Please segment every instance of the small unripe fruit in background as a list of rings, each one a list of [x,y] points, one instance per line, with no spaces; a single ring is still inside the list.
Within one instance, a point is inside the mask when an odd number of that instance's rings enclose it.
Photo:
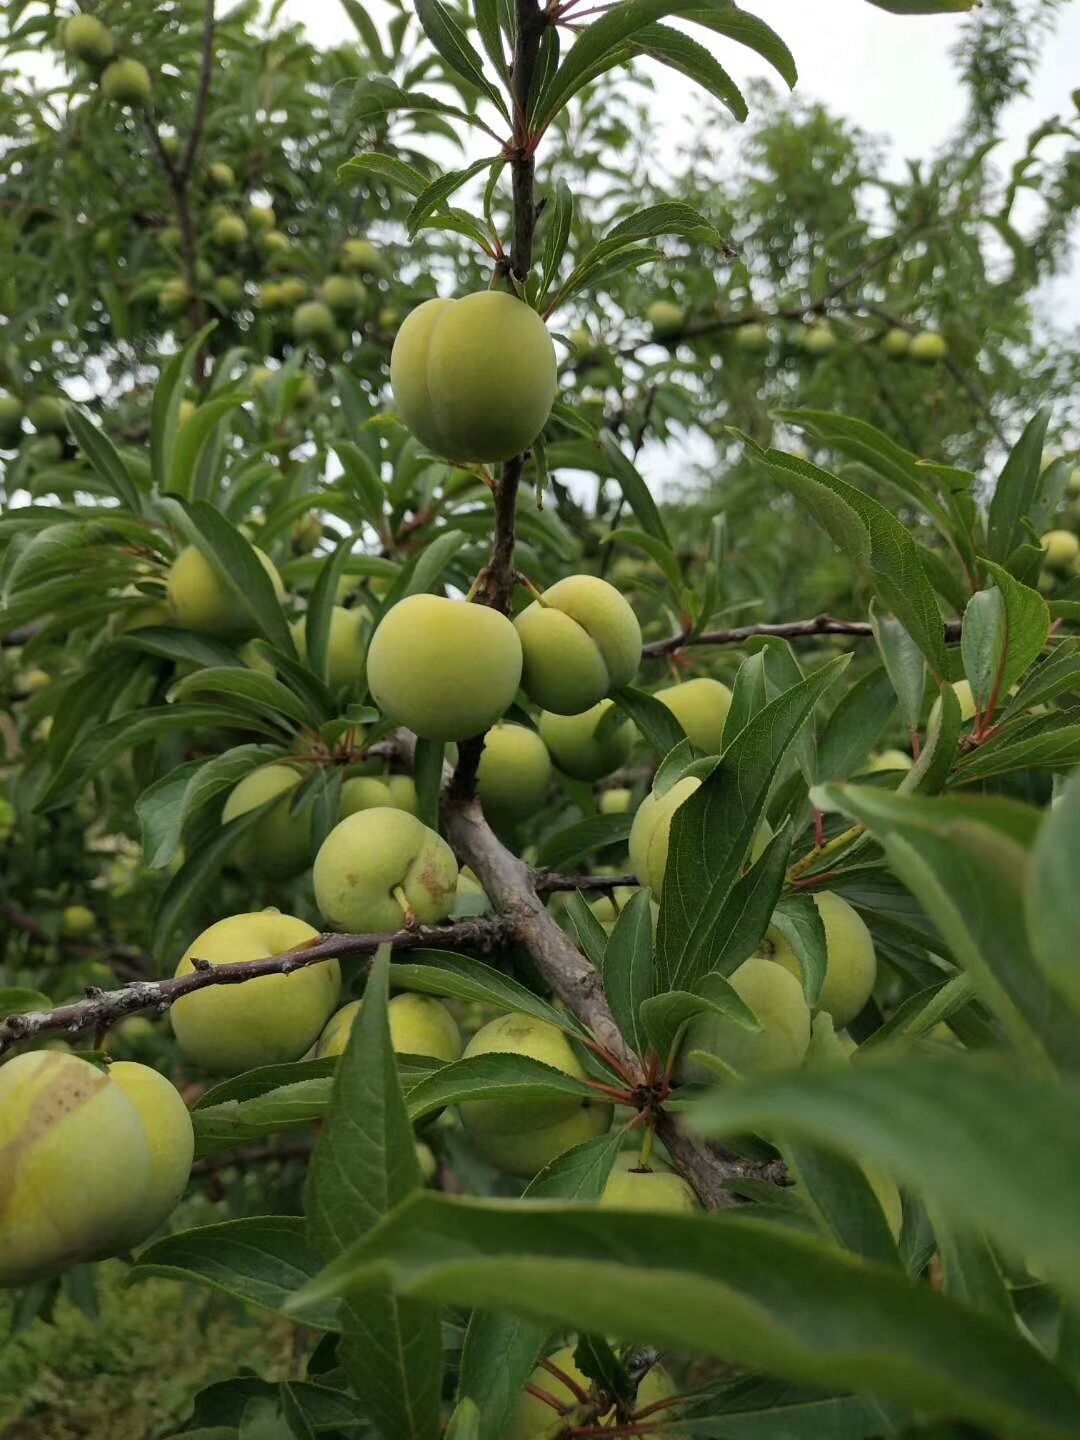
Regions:
[[[863,768],[868,773],[895,771],[905,771],[911,769],[914,763],[912,757],[904,752],[897,749],[888,749],[869,757]]]
[[[245,214],[248,226],[253,231],[269,231],[274,229],[276,222],[275,212],[272,208],[252,204],[247,207]]]
[[[143,1123],[149,1146],[150,1170],[149,1183],[142,1193],[133,1224],[139,1238],[129,1242],[135,1244],[153,1234],[175,1209],[188,1183],[194,1150],[193,1125],[187,1108],[173,1084],[154,1069],[138,1063],[120,1061],[112,1064],[108,1073],[112,1083],[119,1087],[136,1109]]]
[[[462,1051],[461,1035],[456,1020],[444,1004],[433,996],[405,992],[392,998],[387,1009],[392,1046],[396,1053],[428,1057],[447,1063],[460,1059]],[[352,1028],[360,1013],[362,1001],[352,1001],[332,1016],[315,1047],[316,1059],[340,1055],[346,1047]]]
[[[829,1013],[836,1028],[842,1028],[854,1020],[870,998],[877,975],[876,955],[870,931],[856,910],[841,897],[831,892],[824,891],[811,894],[824,926],[826,942],[826,973],[815,1008]],[[787,969],[802,983],[802,965],[786,940],[776,932],[770,931],[771,952],[769,958]]]
[[[563,1414],[524,1388],[515,1403],[505,1435],[505,1440],[552,1440],[570,1432],[568,1428],[575,1420],[574,1410],[582,1411],[581,1403],[574,1389],[542,1365],[537,1365],[527,1383],[556,1399],[567,1413]],[[573,1346],[566,1346],[550,1355],[549,1362],[581,1391],[591,1393],[593,1383],[575,1364]]]
[[[425,594],[410,596],[396,604],[381,621],[371,640],[368,657],[368,681],[373,699],[386,717],[426,738],[458,741],[483,732],[511,706],[521,677],[521,646],[512,622],[491,607]]]
[[[544,592],[542,601],[534,601],[514,621],[523,653],[522,686],[533,700],[548,712],[576,716],[634,680],[641,659],[642,641],[638,620],[623,595],[606,581],[586,574],[563,578]]]
[[[602,814],[608,815],[628,813],[632,807],[633,793],[628,787],[615,787],[601,792],[597,801],[598,810]]]
[[[378,807],[351,814],[332,829],[316,855],[313,872],[316,904],[328,923],[348,931],[368,933],[395,932],[409,919],[404,907],[425,924],[445,920],[453,905],[458,869],[453,853],[443,838],[405,810]]]
[[[308,294],[309,288],[307,282],[299,276],[287,276],[278,283],[278,289],[280,296],[280,302],[284,307],[297,306]]]
[[[551,759],[544,742],[536,732],[520,725],[499,723],[487,732],[477,774],[477,792],[486,816],[497,825],[509,824],[534,814],[546,800],[552,777]]]
[[[86,14],[78,14],[68,20],[63,27],[62,36],[64,48],[70,55],[89,64],[101,64],[113,54],[114,42],[111,30],[96,17]]]
[[[612,700],[605,700],[580,714],[565,716],[544,711],[541,715],[538,724],[539,733],[558,768],[573,778],[581,780],[597,780],[620,768],[629,759],[635,733],[633,725],[628,721],[607,727],[602,738],[597,738],[597,728],[613,706]]]
[[[126,106],[142,106],[149,100],[151,92],[151,79],[148,71],[142,63],[134,59],[127,58],[113,61],[106,68],[101,77],[102,92],[109,101]]]
[[[708,755],[719,754],[722,747],[724,729],[732,697],[730,689],[723,683],[709,678],[699,677],[656,691],[653,697],[668,708],[680,723],[688,739]]]
[[[241,607],[237,598],[207,558],[193,545],[181,552],[168,572],[167,585],[169,601],[178,625],[225,639],[242,639],[250,637],[257,627]],[[252,548],[269,577],[279,601],[284,597],[284,588],[273,562],[257,547]]]
[[[363,670],[364,652],[362,614],[357,610],[334,606],[331,612],[327,649],[327,682],[332,691],[356,684]],[[300,618],[291,628],[295,645],[301,658],[307,660],[306,621]]]
[[[490,462],[508,459],[528,448],[543,429],[555,398],[557,365],[554,346],[543,320],[529,305],[504,292],[488,290],[458,300],[436,299],[424,302],[407,317],[396,335],[391,357],[391,382],[395,404],[408,430],[435,453],[452,460]]]
[[[977,713],[977,707],[970,682],[966,678],[952,683],[952,688],[959,704],[962,723],[967,723],[974,719]],[[933,703],[929,717],[932,721],[940,709],[940,696]]]
[[[948,345],[943,336],[933,331],[923,331],[912,337],[908,353],[912,359],[927,363],[936,362],[944,359],[948,353]]]
[[[150,1183],[151,1161],[145,1129],[136,1107],[105,1073],[80,1058],[58,1051],[37,1051],[13,1057],[0,1068],[0,1156],[4,1157],[0,1234],[0,1287],[24,1286],[73,1264],[122,1249],[126,1233],[134,1229],[142,1197]]]
[[[32,694],[37,693],[52,684],[52,676],[46,671],[36,667],[25,674],[20,681],[21,688]]]
[[[300,1059],[320,1035],[340,996],[340,967],[335,959],[300,968],[288,975],[270,974],[237,984],[212,986],[179,998],[169,1013],[179,1046],[192,1062],[214,1073],[236,1073],[262,1065],[291,1062]],[[317,941],[319,932],[301,920],[272,909],[230,916],[209,927],[192,943],[177,966],[177,976],[191,972],[193,957],[215,964],[252,963]]]
[[[341,258],[343,268],[363,272],[370,272],[379,268],[381,262],[378,248],[372,242],[362,239],[348,239],[342,247]]]
[[[41,434],[63,435],[68,431],[63,402],[55,396],[38,396],[30,400],[26,412],[27,418],[36,431]]]
[[[245,223],[240,216],[232,214],[221,215],[215,222],[212,231],[214,241],[219,245],[225,248],[235,248],[241,246],[247,241],[248,233]]]
[[[698,1212],[701,1207],[691,1186],[663,1162],[655,1159],[650,1161],[648,1166],[642,1170],[637,1152],[623,1151],[617,1157],[599,1202],[603,1207],[682,1212]]]
[[[18,445],[21,437],[24,410],[22,404],[16,397],[9,395],[0,395],[0,449],[13,449]]]
[[[220,190],[229,190],[235,187],[236,179],[235,174],[231,166],[224,162],[218,161],[210,164],[207,169],[207,179],[213,187]]]
[[[287,765],[271,764],[256,769],[242,779],[229,794],[222,811],[222,824],[226,824],[279,796],[277,803],[271,805],[238,840],[231,856],[239,867],[270,878],[286,878],[306,868],[312,858],[311,811],[294,812],[292,808],[292,791],[301,783],[302,775]]]
[[[734,337],[736,347],[744,351],[755,353],[762,352],[769,348],[770,340],[768,332],[765,326],[759,323],[749,323],[738,327],[735,332]]]
[[[244,299],[244,288],[241,282],[232,276],[224,275],[216,278],[214,284],[214,295],[225,307],[234,308],[240,305]]]
[[[680,330],[684,323],[685,313],[682,307],[672,302],[664,301],[654,301],[646,310],[645,319],[657,337],[668,336]]]
[[[1072,566],[1080,553],[1080,541],[1073,532],[1062,529],[1050,531],[1043,535],[1040,542],[1045,553],[1045,562],[1051,569],[1066,569]]]
[[[811,1017],[801,984],[787,968],[759,956],[751,956],[728,977],[735,992],[754,1013],[762,1027],[760,1031],[750,1031],[733,1020],[713,1012],[702,1013],[691,1021],[681,1049],[684,1058],[697,1049],[716,1056],[738,1073],[753,1074],[799,1067],[810,1043]],[[686,1058],[681,1065],[682,1078],[707,1083],[716,1081],[716,1074],[700,1063]]]
[[[805,351],[809,354],[816,356],[824,355],[834,350],[837,344],[837,337],[827,322],[820,322],[807,327],[802,334],[802,344]]]
[[[288,236],[283,232],[272,227],[262,229],[259,238],[260,247],[269,254],[282,254],[290,248],[290,242]]]
[[[363,305],[366,298],[366,291],[361,283],[350,276],[342,275],[330,275],[324,282],[320,290],[321,300],[334,311],[348,315],[355,313]]]
[[[531,1177],[563,1151],[606,1132],[611,1122],[611,1105],[570,1098],[557,1100],[492,1099],[464,1103],[458,1108],[465,1130],[479,1152],[498,1168],[523,1177]],[[508,1053],[529,1056],[581,1080],[586,1075],[566,1036],[553,1025],[521,1013],[509,1013],[489,1022],[474,1035],[465,1049],[465,1057],[494,1053]]]
[[[908,331],[898,327],[894,327],[885,332],[881,340],[881,345],[886,354],[896,357],[906,355],[910,350],[912,338]]]
[[[393,775],[383,779],[372,776],[354,776],[342,784],[340,813],[342,819],[363,810],[385,807],[400,809],[412,815],[418,814],[418,800],[415,783],[410,775]]]
[[[158,303],[162,310],[168,313],[175,313],[183,309],[191,296],[186,281],[181,277],[174,277],[164,281],[158,292]]]
[[[378,311],[377,324],[380,330],[387,333],[393,333],[397,331],[401,320],[400,312],[392,307],[384,307]]]
[[[575,353],[575,358],[579,360],[586,358],[595,348],[595,343],[589,331],[584,328],[577,328],[570,331],[567,337],[573,346]]]
[[[324,341],[333,338],[335,331],[333,316],[329,308],[320,301],[309,301],[297,306],[293,313],[292,322],[293,333],[298,341]]]
[[[92,933],[97,926],[97,919],[93,911],[85,906],[76,904],[65,907],[62,916],[62,923],[61,932],[64,937],[70,939],[82,938]]]
[[[179,406],[178,413],[178,422],[180,426],[186,425],[188,421],[192,419],[197,412],[198,407],[194,402],[188,399],[182,399]]]
[[[649,888],[656,897],[661,895],[669,848],[671,823],[674,813],[700,786],[701,780],[694,776],[684,776],[662,794],[652,792],[646,796],[636,812],[629,836],[630,867],[640,883]]]

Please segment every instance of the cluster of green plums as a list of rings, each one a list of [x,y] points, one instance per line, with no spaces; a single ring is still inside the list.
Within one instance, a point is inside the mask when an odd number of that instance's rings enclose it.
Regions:
[[[60,440],[68,430],[62,398],[51,394],[39,394],[31,397],[25,402],[16,395],[4,393],[0,395],[0,450],[14,450],[20,445],[24,434],[24,422],[29,422],[37,436],[42,437],[60,453]]]
[[[71,58],[82,62],[97,75],[103,96],[109,101],[122,106],[138,108],[146,105],[151,96],[152,86],[150,74],[142,62],[132,57],[115,57],[116,45],[112,30],[93,14],[78,14],[66,21],[62,33],[62,42],[65,50]]]

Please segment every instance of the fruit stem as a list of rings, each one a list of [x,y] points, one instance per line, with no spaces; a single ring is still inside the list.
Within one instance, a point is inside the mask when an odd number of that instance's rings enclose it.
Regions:
[[[644,1170],[650,1168],[655,1136],[655,1123],[651,1120],[645,1130],[643,1137],[639,1160],[639,1168]]]
[[[514,580],[529,592],[534,601],[543,608],[550,608],[549,603],[545,599],[543,594],[535,584],[522,571],[514,571]]]
[[[789,869],[786,879],[788,884],[792,883],[820,861],[845,849],[864,834],[864,825],[857,823],[824,844],[819,844]]]
[[[579,1403],[588,1404],[591,1398],[589,1392],[576,1382],[573,1377],[558,1366],[548,1357],[544,1357],[539,1362],[540,1366],[571,1391]]]

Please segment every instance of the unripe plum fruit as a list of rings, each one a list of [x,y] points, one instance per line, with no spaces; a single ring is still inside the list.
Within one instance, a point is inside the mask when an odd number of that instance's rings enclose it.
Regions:
[[[108,27],[94,15],[79,14],[66,21],[62,31],[63,46],[68,53],[89,64],[101,64],[112,55],[114,48],[113,36]]]
[[[961,721],[966,724],[975,718],[977,711],[977,707],[970,682],[966,678],[952,683],[952,688],[959,704]],[[931,720],[940,709],[940,695],[934,702],[931,708],[930,716]]]
[[[818,356],[829,353],[837,347],[837,337],[827,322],[820,322],[807,327],[802,334],[802,344],[805,351],[811,355]]]
[[[115,1253],[145,1236],[137,1233],[151,1185],[152,1162],[146,1129],[136,1105],[106,1073],[70,1053],[43,1050],[18,1055],[0,1067],[0,1248],[0,1287],[22,1287],[75,1263]]]
[[[910,349],[912,337],[909,332],[899,327],[894,327],[886,331],[881,340],[882,347],[886,354],[893,356],[902,356],[907,354]]]
[[[543,319],[527,304],[504,291],[487,290],[458,299],[427,300],[409,314],[398,331],[391,354],[391,382],[396,406],[405,425],[425,446],[451,460],[489,462],[505,460],[527,449],[544,427],[555,399],[557,366],[554,346]]]
[[[634,727],[629,721],[616,725],[598,739],[596,732],[604,717],[613,706],[612,700],[604,700],[580,714],[567,716],[544,711],[538,721],[539,733],[557,766],[566,774],[576,779],[589,781],[599,779],[624,765],[629,758],[633,743]]]
[[[624,1151],[617,1157],[600,1199],[600,1205],[609,1208],[637,1209],[658,1211],[695,1212],[701,1208],[695,1193],[689,1184],[661,1160],[650,1160],[648,1168],[641,1168],[637,1152]]]
[[[631,869],[641,884],[648,887],[657,898],[661,895],[668,854],[672,817],[677,809],[701,786],[701,780],[694,776],[684,776],[662,794],[650,792],[641,803],[635,815],[629,837],[629,852]]]
[[[338,823],[323,842],[316,857],[313,873],[316,901],[320,911],[331,924],[349,931],[369,933],[394,932],[402,927],[408,917],[402,902],[424,924],[444,920],[452,909],[458,874],[456,858],[444,839],[414,816],[400,809],[381,807],[357,812]]]
[[[21,435],[24,411],[22,403],[13,395],[0,395],[0,448],[14,448],[18,443]]]
[[[234,188],[236,181],[235,173],[230,165],[225,162],[217,161],[210,164],[207,168],[207,178],[214,187],[220,190],[228,190]]]
[[[214,223],[212,232],[213,238],[218,245],[227,248],[234,248],[242,245],[247,241],[248,235],[247,227],[244,221],[240,216],[232,214],[226,214],[219,217]]]
[[[369,240],[352,238],[345,241],[342,247],[341,257],[344,268],[360,271],[373,271],[379,268],[381,262],[378,248]]]
[[[320,290],[322,301],[334,311],[346,314],[352,314],[364,304],[366,297],[366,291],[363,285],[351,276],[343,275],[329,275]]]
[[[171,1008],[171,1022],[181,1049],[192,1062],[211,1072],[236,1073],[263,1065],[292,1062],[302,1057],[322,1031],[340,996],[340,966],[333,958],[300,968],[292,973],[264,975],[238,984],[211,986],[181,997]],[[272,909],[229,916],[208,928],[189,947],[177,966],[177,976],[193,971],[195,957],[216,964],[255,962],[316,941],[319,933],[306,922]]]
[[[826,974],[815,1008],[828,1012],[838,1029],[848,1025],[861,1011],[869,999],[876,979],[877,961],[871,933],[858,912],[840,896],[828,891],[821,891],[811,895],[823,923],[826,942]],[[802,984],[802,965],[786,940],[776,932],[770,931],[771,959],[785,968]]]
[[[275,212],[272,207],[251,204],[247,207],[246,218],[250,229],[257,231],[268,231],[274,229],[276,222]]]
[[[394,604],[378,626],[369,646],[367,679],[374,701],[386,717],[423,737],[441,740],[462,740],[485,731],[512,703],[520,681],[522,661],[520,640],[510,620],[488,606],[419,593]]]
[[[944,337],[935,331],[922,331],[914,336],[911,340],[908,352],[911,358],[921,362],[930,363],[942,360],[948,355],[948,345]]]
[[[492,1164],[514,1175],[530,1177],[569,1148],[606,1132],[611,1124],[612,1106],[589,1099],[480,1100],[461,1103],[459,1110],[463,1126],[478,1151]],[[586,1075],[566,1036],[551,1024],[522,1013],[512,1012],[490,1021],[473,1036],[466,1048],[465,1057],[494,1053],[526,1055],[581,1080]]]
[[[396,1053],[428,1057],[449,1063],[461,1058],[462,1049],[461,1035],[456,1021],[446,1005],[434,997],[410,992],[399,994],[391,999],[388,1006],[388,1017],[392,1046]],[[316,1045],[316,1059],[337,1056],[344,1052],[353,1026],[359,1015],[363,1001],[356,1000],[344,1006],[332,1016]]]
[[[297,306],[293,312],[292,323],[293,333],[298,341],[324,341],[332,339],[335,333],[333,314],[327,305],[320,301],[308,301]]]
[[[486,816],[498,825],[513,823],[534,814],[544,803],[551,783],[552,765],[547,747],[536,732],[521,725],[498,723],[487,732],[477,774],[477,791]]]
[[[331,613],[327,647],[327,682],[332,691],[356,684],[362,672],[364,661],[364,648],[362,614],[359,610],[333,606]],[[291,627],[294,643],[301,658],[307,659],[306,621],[301,618]]]
[[[84,937],[92,933],[96,926],[97,919],[93,911],[83,905],[76,904],[65,907],[62,916],[62,933],[65,938],[75,939]]]
[[[177,625],[225,639],[236,640],[247,638],[256,630],[254,624],[241,608],[238,601],[212,564],[196,546],[189,546],[181,552],[170,569],[167,580],[168,596]],[[270,579],[279,601],[284,598],[284,588],[275,566],[268,556],[256,546],[252,548]]]
[[[634,679],[640,662],[642,647],[641,631],[633,610],[620,592],[601,578],[577,574],[558,581],[519,615],[515,622],[523,653],[522,685],[531,698],[547,711],[564,715],[578,715]]]
[[[683,308],[674,302],[659,300],[649,304],[644,317],[656,336],[668,336],[681,329],[686,315]]]
[[[1048,532],[1041,537],[1041,545],[1045,553],[1045,563],[1050,567],[1056,569],[1066,569],[1073,565],[1080,553],[1080,541],[1074,533],[1068,530],[1056,529]]]
[[[222,824],[227,823],[280,796],[248,830],[241,835],[233,852],[234,861],[239,867],[270,878],[284,878],[297,874],[311,863],[312,849],[310,808],[296,814],[292,809],[292,791],[301,783],[302,774],[288,765],[272,764],[258,768],[244,777],[229,794],[222,812]]]
[[[418,799],[415,782],[410,775],[393,775],[383,778],[362,775],[349,778],[343,783],[341,793],[341,818],[366,810],[382,807],[399,809],[413,815],[418,815]]]
[[[702,1050],[719,1058],[738,1073],[755,1074],[799,1067],[807,1053],[811,1031],[811,1016],[800,982],[786,968],[760,956],[751,956],[728,977],[733,989],[754,1013],[762,1028],[754,1032],[715,1012],[703,1012],[690,1022],[681,1050],[687,1058],[692,1050]],[[716,1075],[701,1063],[686,1058],[680,1067],[684,1079],[706,1082],[715,1081]]]
[[[278,288],[281,305],[286,308],[297,306],[304,300],[308,293],[308,283],[300,276],[287,276],[278,283]]]
[[[64,435],[67,430],[67,422],[62,401],[55,396],[43,395],[32,398],[27,407],[27,417],[34,429],[41,434]]]
[[[597,801],[599,813],[607,815],[628,813],[632,809],[633,795],[632,790],[626,787],[614,787],[601,792]]]
[[[742,350],[750,352],[762,352],[769,348],[770,341],[769,334],[765,326],[759,323],[748,323],[738,327],[735,331],[734,338],[736,347]]]
[[[157,1071],[143,1064],[123,1061],[111,1064],[109,1079],[120,1088],[137,1110],[144,1126],[149,1146],[150,1170],[149,1183],[143,1192],[135,1225],[140,1237],[128,1243],[135,1244],[153,1234],[175,1209],[187,1186],[194,1152],[194,1132],[188,1109],[174,1085]]]
[[[142,63],[132,58],[114,60],[106,68],[101,77],[102,92],[109,101],[126,106],[139,106],[148,102],[151,91],[151,79],[148,71]]]
[[[575,1389],[539,1363],[530,1376],[528,1384],[548,1394],[570,1413],[562,1414],[524,1388],[516,1401],[503,1440],[553,1440],[568,1433],[568,1426],[573,1422],[573,1407],[582,1407]],[[590,1393],[594,1384],[578,1367],[574,1358],[574,1346],[566,1346],[550,1355],[549,1362],[583,1392]]]
[[[653,697],[668,708],[680,723],[688,739],[708,755],[720,754],[725,724],[731,704],[732,694],[728,686],[714,679],[699,677],[656,691]]]

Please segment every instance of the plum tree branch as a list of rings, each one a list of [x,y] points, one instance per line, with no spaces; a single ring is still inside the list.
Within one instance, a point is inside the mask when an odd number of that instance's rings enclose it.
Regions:
[[[17,1013],[0,1020],[0,1056],[22,1042],[44,1034],[62,1032],[72,1035],[106,1029],[130,1015],[150,1008],[162,1013],[182,997],[215,985],[244,983],[270,974],[286,974],[329,959],[371,955],[384,944],[398,950],[432,947],[458,946],[486,952],[507,938],[511,925],[501,916],[487,916],[441,925],[423,925],[383,934],[322,934],[316,941],[261,960],[212,966],[195,958],[196,969],[181,976],[156,981],[136,980],[116,991],[91,989],[84,999],[48,1010]]]
[[[650,658],[662,658],[692,646],[705,645],[737,645],[759,637],[776,637],[790,640],[825,635],[840,635],[856,637],[872,637],[872,626],[867,622],[844,620],[825,614],[808,619],[770,624],[766,623],[697,632],[684,631],[661,640],[648,643],[643,648],[643,655]],[[961,635],[961,621],[950,621],[944,623],[944,637],[947,643],[958,643]]]

